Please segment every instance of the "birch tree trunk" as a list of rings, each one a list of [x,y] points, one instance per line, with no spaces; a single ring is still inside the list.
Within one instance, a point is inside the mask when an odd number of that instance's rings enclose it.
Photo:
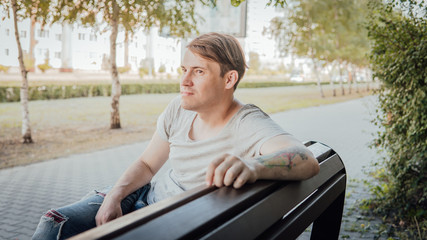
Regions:
[[[340,86],[342,93],[343,97],[345,95],[345,91],[343,83],[343,77],[342,70],[341,61],[339,61],[339,72],[340,78],[339,80]]]
[[[113,12],[111,22],[112,20],[112,29],[110,37],[110,59],[111,65],[112,87],[112,94],[111,92],[112,99],[111,106],[111,110],[110,129],[116,129],[121,128],[120,120],[119,103],[121,93],[121,89],[116,62],[116,44],[118,32],[119,12],[119,8],[116,1],[114,0],[112,2],[112,8]]]
[[[330,81],[330,85],[332,89],[333,93],[333,97],[336,97],[336,91],[335,86],[333,81],[334,81],[330,73],[329,75]]]
[[[352,93],[352,84],[353,80],[352,75],[353,70],[352,68],[348,66],[348,65],[347,63],[346,70],[347,68],[348,80],[348,89],[349,89],[348,91],[351,96]]]
[[[35,39],[35,33],[36,17],[39,1],[34,1],[31,9],[30,22],[30,36],[29,55],[28,57],[32,64],[32,66],[25,66],[28,68],[27,71],[32,72],[36,71],[35,70],[35,56],[34,52],[35,46],[37,43]]]
[[[356,72],[354,70],[352,73],[352,78],[354,82],[355,88],[357,90],[355,90],[357,94],[360,93],[359,88],[359,84],[357,80]]]
[[[129,33],[126,29],[125,31],[125,35],[124,46],[124,67],[128,67],[129,63]]]
[[[22,124],[22,133],[23,143],[32,143],[33,141],[31,136],[31,132],[29,116],[28,99],[28,86],[27,71],[23,59],[23,55],[22,48],[19,35],[17,19],[17,0],[12,0],[11,2],[13,11],[13,15],[15,31],[15,35],[17,43],[18,49],[18,57],[22,79],[22,85],[20,91],[20,99],[22,106],[22,117],[23,115]]]
[[[334,83],[333,75],[332,73],[335,68],[335,63],[333,66],[332,64],[332,69],[330,70],[328,75],[329,75],[330,82],[330,86],[333,91],[333,97],[336,97],[336,91]]]
[[[36,21],[35,14],[33,15],[31,15],[30,36],[29,35],[30,39],[29,54],[30,61],[33,62],[33,66],[27,66],[29,67],[28,71],[33,72],[35,71],[35,68],[34,63],[35,65],[34,49],[36,44],[35,35],[35,27]]]
[[[365,67],[365,75],[367,86],[367,92],[370,92],[370,83],[371,79],[369,79],[369,74],[367,69]]]
[[[317,84],[318,87],[320,92],[321,97],[323,98],[325,97],[320,81],[320,77],[318,73],[317,66],[316,62],[315,61],[313,57],[312,59],[314,72],[316,76]]]

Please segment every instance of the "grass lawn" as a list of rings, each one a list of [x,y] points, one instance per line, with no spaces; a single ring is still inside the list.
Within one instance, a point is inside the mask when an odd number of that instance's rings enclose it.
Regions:
[[[12,167],[51,159],[77,153],[87,152],[150,139],[155,129],[157,117],[171,100],[179,94],[147,94],[143,95],[130,95],[122,96],[120,102],[120,109],[122,129],[114,130],[109,130],[110,106],[110,97],[79,98],[60,100],[30,101],[29,105],[32,136],[35,143],[31,144],[21,144],[21,103],[0,103],[0,168]],[[336,85],[338,97],[332,97],[332,90],[330,86],[323,86],[326,97],[321,98],[316,86],[305,86],[241,89],[236,90],[236,97],[245,103],[254,103],[268,113],[273,113],[293,109],[345,101],[365,96],[372,93],[366,91],[366,85],[359,85],[360,93],[355,93],[354,85],[352,95],[341,96]]]

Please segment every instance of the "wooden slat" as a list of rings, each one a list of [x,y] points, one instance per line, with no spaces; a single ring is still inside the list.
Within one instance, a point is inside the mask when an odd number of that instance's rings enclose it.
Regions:
[[[197,198],[215,190],[217,188],[213,187],[200,186],[183,193],[148,206],[123,216],[98,227],[92,229],[70,238],[70,240],[106,239],[108,239],[118,235],[128,230],[152,219],[168,212]]]
[[[297,206],[312,193],[331,178],[333,176],[341,171],[344,167],[340,159],[336,154],[320,164],[320,173],[316,176],[303,182],[292,182],[263,199],[218,228],[214,231],[206,236],[204,237],[207,239],[222,239],[234,236],[244,239],[250,239],[256,237],[276,222],[280,220],[287,213]]]
[[[257,201],[278,187],[278,182],[268,181],[260,181],[255,184],[245,186],[240,190],[236,190],[230,187],[226,187],[220,188],[213,192],[206,195],[202,198],[196,199],[191,202],[153,220],[115,239],[137,239],[142,236],[147,239],[175,239],[193,237],[198,234],[198,230],[203,228],[206,229],[213,228],[222,223],[224,218],[229,218],[232,216],[226,216],[231,212],[238,212],[247,207],[242,204],[246,201]]]
[[[317,142],[316,143],[312,143],[312,144],[308,146],[308,148],[313,154],[315,156],[319,163],[328,158],[333,151],[331,148],[321,143]]]

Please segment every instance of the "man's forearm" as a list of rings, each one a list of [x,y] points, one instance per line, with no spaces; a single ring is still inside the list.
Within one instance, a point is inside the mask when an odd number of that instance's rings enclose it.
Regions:
[[[131,164],[128,168],[119,179],[116,183],[113,188],[108,194],[111,197],[117,200],[123,200],[127,196],[141,187],[149,183],[151,180],[154,174],[147,164],[141,159],[138,160]]]
[[[257,157],[254,159],[257,163],[258,179],[296,180],[301,180],[309,178],[317,174],[319,170],[319,167],[317,161],[309,150],[304,147],[298,147],[292,147],[270,154]]]

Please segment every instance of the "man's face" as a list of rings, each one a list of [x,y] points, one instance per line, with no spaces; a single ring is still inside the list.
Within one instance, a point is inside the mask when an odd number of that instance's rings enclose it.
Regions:
[[[217,63],[203,58],[199,55],[187,50],[184,56],[181,67],[183,71],[180,84],[181,102],[181,106],[185,109],[195,111],[208,111],[213,106],[218,104],[223,95],[225,87],[224,79],[220,77],[220,65]]]

